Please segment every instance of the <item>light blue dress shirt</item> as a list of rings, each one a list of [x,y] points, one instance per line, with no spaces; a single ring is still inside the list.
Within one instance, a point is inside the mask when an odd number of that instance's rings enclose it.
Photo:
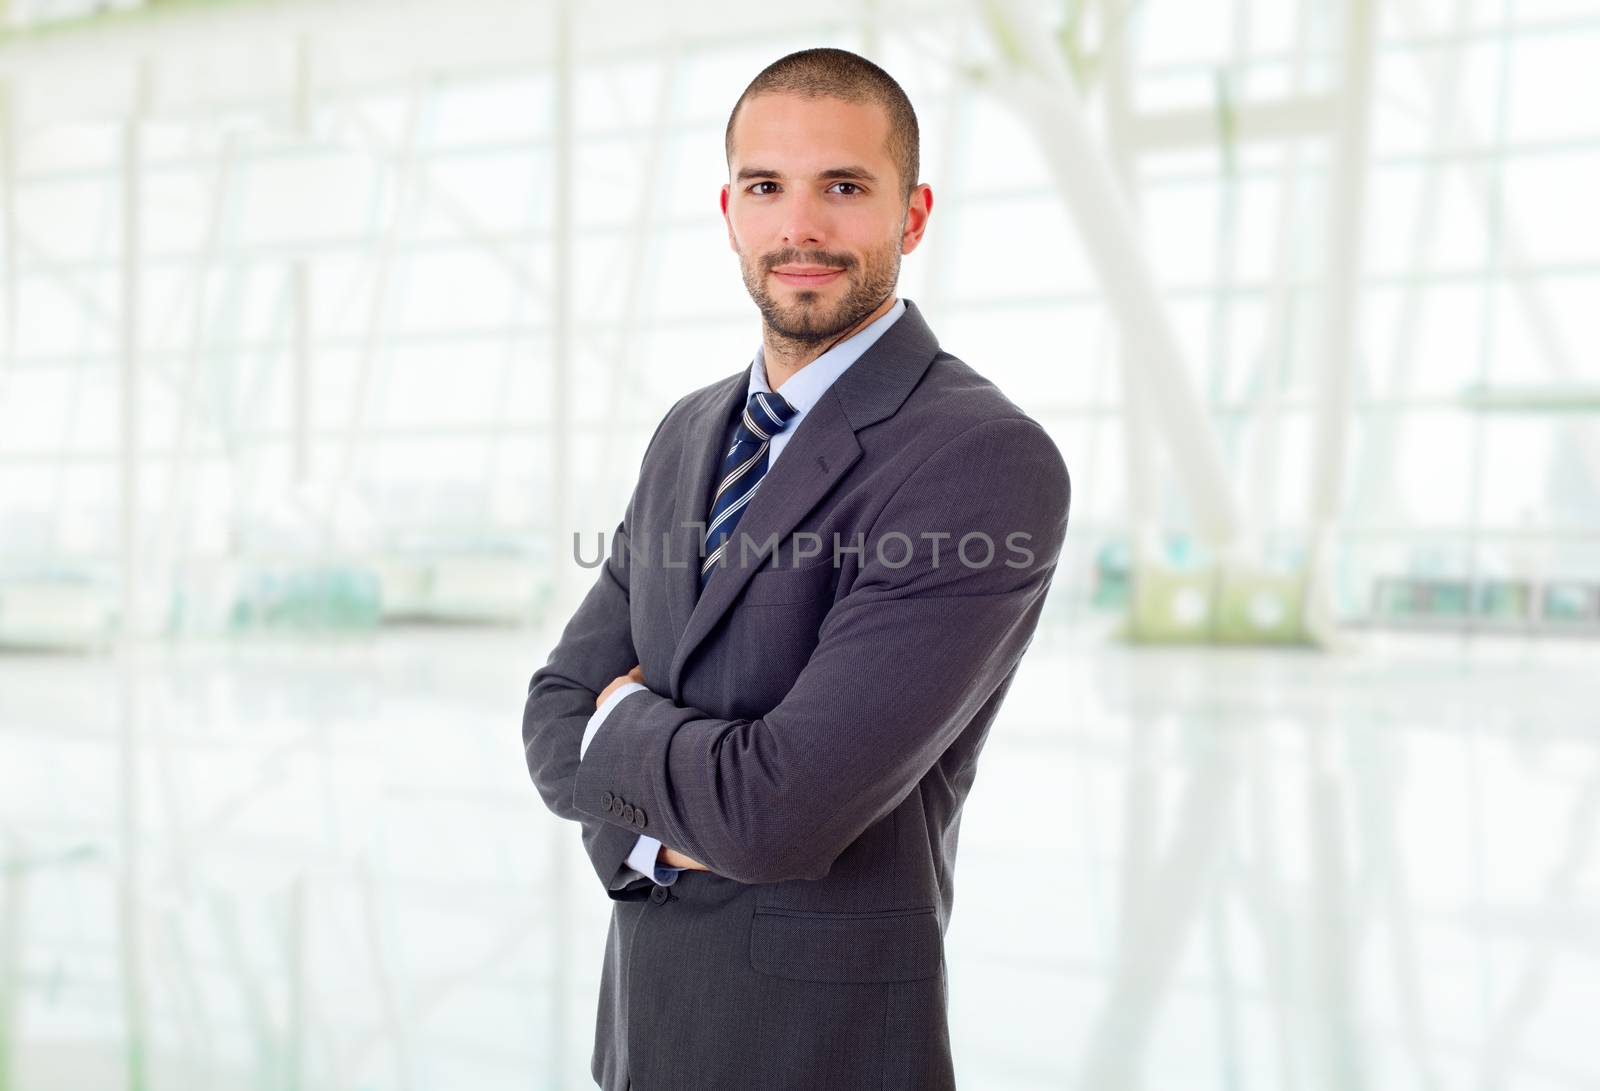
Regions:
[[[904,301],[898,298],[888,312],[801,368],[783,384],[780,393],[797,412],[785,429],[774,436],[768,447],[768,472],[807,413],[818,403],[829,387],[896,322],[906,309]],[[658,885],[671,885],[683,869],[661,866],[656,863],[661,843],[657,838],[640,834],[626,864],[640,878],[652,877]],[[588,746],[613,707],[628,695],[647,687],[631,681],[613,691],[589,719],[580,747],[580,762]],[[759,345],[749,371],[746,398],[756,393],[770,392],[764,365],[764,347]]]

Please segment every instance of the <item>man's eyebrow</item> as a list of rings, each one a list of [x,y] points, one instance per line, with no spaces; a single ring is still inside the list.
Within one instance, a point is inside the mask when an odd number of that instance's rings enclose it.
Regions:
[[[849,179],[870,182],[877,182],[876,176],[862,166],[845,166],[827,169],[817,173],[818,179]]]
[[[873,173],[861,166],[842,166],[817,171],[816,178],[820,180],[836,180],[841,179],[856,180],[875,183],[877,179]],[[781,178],[784,174],[779,170],[755,166],[741,167],[736,175],[736,180],[741,181],[762,178]]]

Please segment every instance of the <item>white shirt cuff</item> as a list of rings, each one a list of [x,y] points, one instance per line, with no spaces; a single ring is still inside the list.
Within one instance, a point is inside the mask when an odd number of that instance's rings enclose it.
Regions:
[[[585,733],[580,745],[580,762],[594,736],[612,708],[626,696],[647,687],[639,683],[629,682],[613,691],[590,718],[586,726]]]
[[[675,882],[682,869],[658,865],[656,861],[661,844],[659,840],[648,835],[641,834],[627,860],[628,866],[643,878],[648,878],[659,885],[670,885]]]

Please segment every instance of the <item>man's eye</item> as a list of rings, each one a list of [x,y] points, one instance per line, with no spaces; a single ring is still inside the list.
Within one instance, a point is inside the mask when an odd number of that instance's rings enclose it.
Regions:
[[[760,187],[769,186],[776,187],[777,183],[770,181],[762,181],[754,183],[750,188],[750,191],[759,195],[766,195],[768,191],[763,191]]]
[[[843,192],[842,195],[851,196],[861,191],[861,187],[855,183],[846,181],[835,182],[832,188],[841,187],[849,187],[848,192]]]

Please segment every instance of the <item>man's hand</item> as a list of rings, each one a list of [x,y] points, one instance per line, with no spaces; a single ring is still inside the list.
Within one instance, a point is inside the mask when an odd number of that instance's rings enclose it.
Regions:
[[[644,685],[645,681],[641,666],[637,665],[625,675],[614,678],[601,692],[597,697],[595,704],[597,710],[616,688],[628,683],[635,682]]]
[[[710,871],[706,866],[694,860],[663,845],[658,854],[658,863],[664,866],[691,870]]]

